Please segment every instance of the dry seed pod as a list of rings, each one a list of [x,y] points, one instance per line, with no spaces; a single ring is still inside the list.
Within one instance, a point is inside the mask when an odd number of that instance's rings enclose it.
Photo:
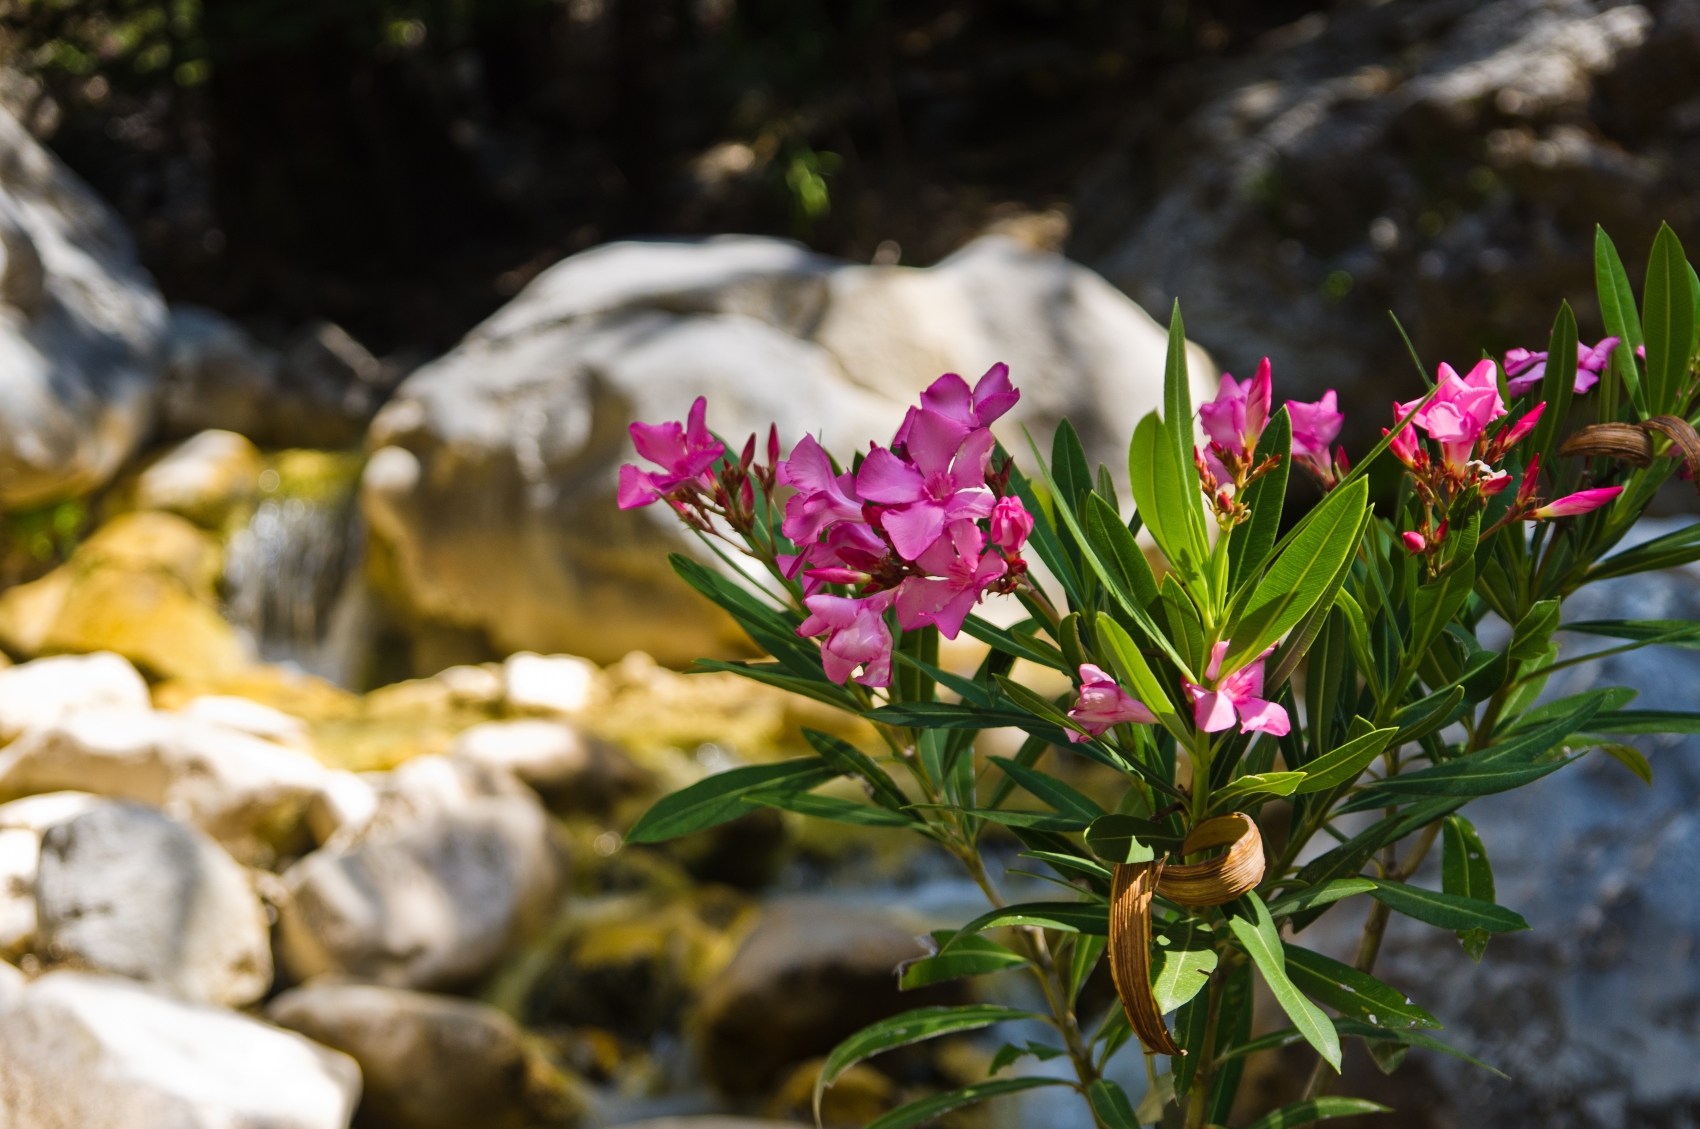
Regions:
[[[1225,904],[1256,887],[1265,868],[1261,835],[1255,822],[1242,812],[1205,820],[1188,835],[1180,850],[1184,855],[1226,844],[1230,848],[1223,856],[1200,863],[1165,867],[1161,861],[1115,865],[1110,915],[1109,945],[1112,977],[1131,1026],[1149,1051],[1173,1056],[1186,1053],[1176,1046],[1163,1020],[1150,986],[1151,898],[1155,891],[1180,904],[1198,906]]]

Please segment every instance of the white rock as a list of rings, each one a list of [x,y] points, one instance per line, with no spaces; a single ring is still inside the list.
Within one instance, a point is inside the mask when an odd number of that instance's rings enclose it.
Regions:
[[[324,785],[329,770],[302,752],[197,719],[169,713],[126,710],[89,710],[28,733],[0,751],[0,799],[75,788],[151,804],[208,832],[244,861],[263,857],[268,845],[286,838],[304,814],[307,803]]]
[[[20,1000],[28,982],[21,970],[8,963],[0,962],[0,1014],[4,1013]]]
[[[242,867],[205,834],[139,804],[109,801],[47,831],[42,840],[39,872],[35,884],[38,924],[35,948],[49,960],[155,983],[188,1001],[235,1007],[253,1002],[271,986],[272,968],[267,917]]]
[[[109,651],[90,654],[57,656],[36,660],[0,670],[0,744],[12,740],[27,729],[50,725],[74,711],[102,707],[139,710],[150,709],[150,696],[144,679],[126,659]]]
[[[49,828],[74,818],[102,802],[98,797],[82,792],[62,792],[35,796],[0,805],[0,953],[17,954],[28,948],[35,938],[37,927],[36,880],[39,867],[41,835]]]
[[[556,264],[446,356],[412,374],[373,422],[361,498],[373,534],[392,550],[399,601],[426,620],[482,629],[504,651],[572,652],[605,663],[642,649],[668,665],[730,649],[736,630],[669,572],[663,554],[691,545],[665,508],[626,514],[613,505],[617,466],[634,455],[621,436],[630,421],[682,419],[695,396],[709,398],[711,426],[735,442],[775,421],[786,445],[811,432],[840,454],[889,438],[917,393],[945,370],[975,379],[996,361],[1008,361],[1024,398],[996,427],[1011,450],[1019,450],[1022,424],[1045,437],[1065,413],[1079,425],[1090,456],[1124,476],[1126,434],[1160,399],[1166,335],[1146,314],[1085,268],[1002,237],[986,237],[927,271],[835,263],[778,240],[727,237],[686,244],[624,243],[599,248]],[[1215,372],[1200,352],[1192,365],[1195,398],[1211,393]]]
[[[141,266],[121,220],[10,115],[0,110],[0,371],[7,375],[0,382],[0,506],[19,510],[102,485],[137,447],[153,420],[166,318],[164,302]]]
[[[329,773],[318,793],[308,802],[307,817],[309,829],[316,842],[323,846],[341,831],[346,836],[355,834],[369,822],[378,809],[378,794],[373,785],[359,775],[337,769]]]
[[[491,771],[511,774],[539,792],[554,811],[605,811],[621,797],[643,791],[649,778],[617,748],[587,736],[573,725],[559,720],[523,719],[481,723],[461,732],[451,747],[451,757],[473,763]]]
[[[601,673],[598,667],[586,659],[565,655],[544,656],[529,652],[520,652],[508,657],[503,664],[504,693],[509,706],[515,710],[578,714],[591,703]]]
[[[299,718],[242,697],[226,695],[204,695],[192,699],[180,709],[179,713],[210,723],[304,751],[312,749],[312,741],[307,724]]]
[[[138,476],[136,487],[136,503],[140,508],[172,511],[207,524],[216,524],[230,506],[255,492],[263,465],[260,453],[246,437],[228,430],[205,430],[180,444]]]
[[[0,1017],[0,1123],[11,1129],[346,1129],[360,1094],[359,1069],[350,1058],[299,1036],[228,1011],[180,1002],[122,978],[61,970],[35,980]]]
[[[355,836],[333,836],[331,844],[302,858],[282,876],[291,896],[280,912],[279,956],[296,980],[334,971],[396,987],[428,988],[464,984],[487,972],[518,935],[541,921],[552,905],[559,872],[547,818],[535,796],[509,778],[504,794],[474,794],[464,785],[464,772],[440,758],[417,758],[402,769],[425,763],[401,781],[380,782],[378,812]]]

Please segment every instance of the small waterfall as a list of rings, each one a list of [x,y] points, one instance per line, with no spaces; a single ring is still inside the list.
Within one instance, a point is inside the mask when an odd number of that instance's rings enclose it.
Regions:
[[[316,488],[296,491],[274,471],[267,471],[260,482],[267,495],[255,508],[246,526],[231,535],[226,544],[224,582],[226,618],[250,637],[262,661],[287,664],[345,685],[358,674],[360,627],[364,617],[364,589],[355,573],[363,547],[364,528],[354,496],[352,475],[342,474],[311,484]]]

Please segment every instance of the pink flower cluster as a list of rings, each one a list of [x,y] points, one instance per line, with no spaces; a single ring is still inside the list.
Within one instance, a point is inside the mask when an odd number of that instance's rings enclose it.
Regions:
[[[823,663],[828,676],[841,684],[860,668],[856,681],[875,687],[890,685],[892,636],[884,615],[894,608],[898,624],[905,632],[930,625],[954,639],[970,611],[988,590],[1010,591],[1027,569],[1020,552],[1034,524],[1018,498],[1002,494],[1000,475],[987,476],[995,442],[988,427],[1019,400],[1004,364],[990,369],[972,389],[959,374],[945,374],[921,394],[921,406],[910,410],[888,449],[874,445],[855,472],[836,473],[828,455],[813,438],[805,437],[778,468],[778,481],[797,490],[786,502],[782,531],[801,551],[778,559],[789,577],[801,576],[809,615],[797,633],[806,637],[823,636]],[[834,595],[823,590],[830,584],[860,589],[857,596]]]
[[[1284,737],[1290,730],[1290,718],[1282,706],[1262,699],[1265,662],[1273,647],[1246,666],[1224,677],[1220,669],[1230,643],[1223,641],[1214,645],[1203,685],[1183,678],[1183,689],[1193,704],[1195,726],[1205,732],[1218,732],[1239,724],[1241,733],[1262,732]],[[1153,724],[1158,720],[1149,708],[1132,697],[1098,667],[1086,663],[1079,668],[1081,684],[1076,704],[1066,716],[1080,728],[1067,730],[1070,741],[1078,743],[1100,735],[1117,723]]]
[[[1545,376],[1548,353],[1515,348],[1504,354],[1504,367],[1507,380],[1507,390],[1512,397],[1520,396],[1539,387]],[[1609,361],[1612,352],[1619,343],[1619,338],[1609,335],[1593,347],[1579,346],[1573,386],[1574,393],[1579,395],[1588,392],[1597,382]]]
[[[1224,372],[1215,399],[1199,407],[1198,415],[1209,442],[1197,455],[1203,491],[1211,498],[1223,525],[1236,524],[1247,516],[1244,505],[1236,500],[1248,485],[1276,466],[1272,459],[1258,465],[1254,461],[1256,448],[1271,416],[1272,382],[1270,361],[1264,357],[1254,378],[1241,382]],[[1339,435],[1344,417],[1338,410],[1335,391],[1329,390],[1315,403],[1289,401],[1286,406],[1292,426],[1291,457],[1329,488],[1346,472],[1346,457],[1343,448],[1331,457],[1330,446]]]

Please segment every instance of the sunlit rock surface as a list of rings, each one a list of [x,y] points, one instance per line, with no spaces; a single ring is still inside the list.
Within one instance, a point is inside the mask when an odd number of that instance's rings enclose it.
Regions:
[[[1082,427],[1089,454],[1125,474],[1124,438],[1160,398],[1166,335],[1153,320],[1095,274],[1003,237],[985,237],[928,270],[844,264],[778,240],[728,236],[691,243],[617,243],[576,255],[545,272],[452,352],[410,376],[373,422],[362,498],[387,592],[414,619],[480,633],[499,651],[568,651],[607,663],[637,648],[672,666],[739,647],[733,626],[673,576],[664,554],[689,547],[667,513],[621,513],[613,505],[617,466],[635,456],[625,431],[629,421],[682,419],[696,395],[708,396],[711,426],[734,443],[776,421],[785,449],[807,432],[841,453],[889,438],[917,393],[945,370],[976,378],[994,362],[1008,362],[1024,400],[998,427],[1007,447],[1024,452],[1020,424],[1044,438],[1065,413]],[[1193,360],[1194,395],[1205,395],[1215,373],[1200,353]]]

